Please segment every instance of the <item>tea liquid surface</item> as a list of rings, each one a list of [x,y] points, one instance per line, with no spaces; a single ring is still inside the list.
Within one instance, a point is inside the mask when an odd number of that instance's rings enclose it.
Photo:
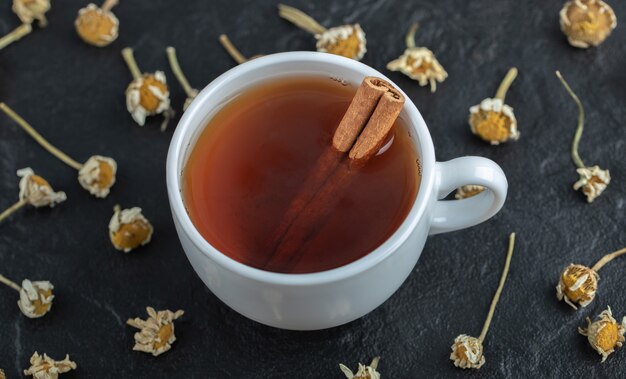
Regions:
[[[295,77],[264,83],[245,92],[229,102],[211,119],[193,147],[183,173],[183,198],[192,222],[207,241],[224,254],[246,265],[264,269],[272,252],[267,243],[302,184],[323,151],[332,144],[332,136],[357,89],[324,77]],[[420,180],[418,172],[417,153],[402,120],[398,119],[379,154],[371,158],[363,167],[356,170],[346,191],[338,194],[330,217],[323,221],[316,232],[301,246],[296,264],[288,267],[272,267],[273,271],[295,273],[317,272],[342,266],[366,255],[390,237],[406,217],[415,199]]]

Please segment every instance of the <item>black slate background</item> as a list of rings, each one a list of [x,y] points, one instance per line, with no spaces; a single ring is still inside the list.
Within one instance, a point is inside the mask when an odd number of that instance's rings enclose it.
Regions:
[[[214,378],[343,378],[337,363],[355,364],[381,354],[380,370],[384,378],[453,377],[626,377],[626,353],[620,350],[604,363],[575,329],[610,304],[618,318],[626,314],[625,276],[626,260],[617,260],[602,270],[598,298],[586,309],[576,312],[555,300],[554,287],[560,270],[571,261],[591,265],[602,255],[626,245],[626,145],[626,70],[626,35],[621,24],[601,48],[581,50],[570,47],[557,26],[561,1],[344,1],[291,1],[327,26],[359,21],[368,35],[368,52],[363,62],[379,69],[402,52],[404,35],[413,20],[421,23],[416,42],[433,50],[450,75],[434,95],[399,73],[387,74],[409,94],[429,124],[439,161],[465,155],[481,155],[499,162],[509,178],[510,188],[506,206],[493,220],[471,229],[430,238],[420,260],[405,284],[389,301],[366,317],[341,327],[317,332],[291,332],[266,327],[239,316],[213,296],[195,275],[178,242],[167,204],[164,163],[173,127],[165,133],[158,132],[159,119],[151,120],[145,128],[136,127],[125,108],[123,93],[131,77],[119,53],[123,46],[133,46],[142,70],[164,69],[170,80],[174,107],[180,110],[185,97],[168,68],[164,48],[176,45],[182,65],[193,86],[202,87],[234,65],[216,40],[225,31],[246,55],[314,49],[314,39],[278,17],[274,1],[124,1],[114,10],[121,22],[121,37],[110,47],[99,49],[82,44],[72,29],[76,13],[87,1],[56,0],[48,16],[50,25],[0,52],[0,97],[39,129],[52,142],[82,162],[95,153],[113,156],[120,166],[118,182],[107,200],[94,199],[76,183],[76,172],[48,155],[7,118],[0,115],[0,209],[9,206],[18,196],[16,169],[30,166],[68,194],[68,201],[53,209],[24,209],[0,225],[0,273],[15,279],[52,280],[56,296],[51,314],[35,321],[23,317],[16,306],[17,294],[7,287],[0,288],[0,365],[11,379],[19,377],[34,350],[60,358],[67,352],[80,368],[63,378],[123,377]],[[468,107],[493,94],[500,80],[513,64],[521,71],[506,100],[517,111],[521,140],[494,148],[472,136],[466,123]],[[610,168],[613,181],[605,194],[590,205],[570,187],[578,179],[568,151],[576,123],[576,108],[553,74],[558,67],[587,105],[587,125],[580,151],[587,163]],[[519,233],[509,278],[485,343],[486,365],[476,373],[455,369],[448,358],[450,345],[457,334],[479,334],[504,261],[509,232]],[[126,318],[144,315],[145,305],[187,311],[176,327],[178,340],[170,352],[157,358],[131,350],[134,330],[124,325]],[[151,244],[126,256],[112,249],[106,230],[115,203],[141,207],[157,229]],[[0,33],[10,31],[19,24],[7,0],[0,5]],[[626,2],[611,1],[619,19],[626,20]]]

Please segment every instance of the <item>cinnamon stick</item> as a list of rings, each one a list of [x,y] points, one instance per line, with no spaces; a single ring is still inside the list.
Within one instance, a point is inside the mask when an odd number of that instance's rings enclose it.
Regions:
[[[290,203],[280,223],[266,244],[267,251],[273,252],[276,248],[292,223],[336,168],[345,155],[352,147],[375,110],[380,99],[392,86],[384,80],[374,77],[366,77],[362,82],[334,134],[331,146],[323,152],[312,169],[311,174],[307,177],[297,193]]]
[[[320,157],[311,174],[305,181],[302,188],[292,201],[276,232],[272,236],[270,247],[273,252],[264,268],[284,270],[286,266],[293,265],[298,259],[298,250],[312,237],[318,232],[326,218],[331,214],[341,196],[345,192],[356,172],[366,161],[377,153],[403,107],[404,97],[392,86],[380,78],[366,77],[363,81],[334,134],[331,147]],[[340,163],[347,158],[348,162]]]
[[[350,150],[373,113],[382,95],[388,91],[391,86],[387,82],[375,77],[366,77],[359,87],[348,109],[342,119],[334,134],[332,143],[333,147],[342,152],[347,152]]]
[[[266,245],[266,250],[272,253],[280,242],[293,222],[315,195],[337,166],[344,157],[344,153],[337,150],[332,147],[330,147],[325,150],[317,161],[310,175],[305,179],[296,195],[291,201],[277,228],[271,235]]]
[[[292,267],[297,263],[300,256],[298,253],[302,246],[317,234],[323,226],[323,222],[328,218],[341,199],[340,195],[344,193],[349,185],[354,175],[349,163],[344,161],[337,168],[311,200],[302,210],[297,216],[289,227],[287,232],[280,242],[276,249],[272,258],[265,268],[269,270],[279,270],[284,271],[286,267]]]

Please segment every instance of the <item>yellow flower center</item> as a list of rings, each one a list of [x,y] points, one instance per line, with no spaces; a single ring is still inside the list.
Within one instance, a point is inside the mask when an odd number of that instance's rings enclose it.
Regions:
[[[34,307],[34,313],[37,315],[42,315],[46,313],[50,310],[51,304],[52,303],[44,303],[40,300],[43,298],[47,298],[51,296],[53,291],[49,290],[45,290],[37,289],[38,297],[37,299],[32,302],[32,304]]]
[[[595,15],[590,13],[591,14],[587,14],[587,20],[582,21],[578,23],[572,25],[573,29],[579,32],[587,34],[592,34],[598,30],[600,26],[596,19]]]
[[[357,34],[357,31],[354,27],[352,32],[348,38],[344,39],[339,39],[333,44],[329,44],[323,48],[329,53],[342,56],[353,59],[358,56],[359,49],[361,42]]]
[[[96,184],[99,188],[108,188],[110,187],[114,177],[113,171],[113,167],[109,164],[103,161],[99,161],[99,174],[97,179]]]
[[[151,87],[155,87],[162,93],[166,93],[168,89],[166,84],[158,80],[153,74],[148,74],[143,76],[143,83],[140,89],[140,105],[145,109],[150,112],[156,112],[162,100],[157,97],[152,91]]]
[[[455,346],[455,352],[456,356],[462,358],[460,359],[465,359],[467,360],[468,358],[466,353],[467,351],[464,345],[460,343],[456,343]]]
[[[608,10],[601,12],[603,9],[598,3],[594,2],[583,1],[588,9],[584,9],[572,4],[567,11],[567,16],[570,22],[569,28],[573,36],[594,43],[598,43],[605,39],[611,30],[612,26],[612,21],[610,13]]]
[[[508,116],[501,112],[487,111],[480,110],[478,114],[472,114],[472,124],[474,127],[476,134],[486,141],[493,141],[504,142],[510,137],[511,120]]]
[[[598,347],[604,351],[609,351],[615,348],[619,339],[619,331],[618,326],[615,322],[607,321],[600,329],[596,335],[595,342]]]
[[[563,289],[564,294],[573,302],[580,302],[590,300],[595,293],[596,289],[595,281],[593,275],[595,274],[589,269],[581,267],[574,267],[566,271],[562,277],[562,281],[565,286]],[[581,286],[574,291],[570,290],[570,287],[574,286],[578,279],[587,273],[589,276]]]
[[[50,184],[44,179],[40,176],[36,175],[32,175],[30,178],[34,183],[42,187],[46,187],[51,188]]]
[[[173,332],[172,324],[170,323],[164,325],[159,329],[158,334],[159,342],[155,342],[152,347],[156,350],[166,345],[171,337]]]
[[[582,187],[582,190],[585,195],[588,195],[592,193],[595,184],[605,184],[605,182],[597,176],[593,175],[592,177],[587,180],[587,184]]]
[[[406,61],[407,66],[409,67],[410,71],[413,75],[425,74],[432,69],[433,65],[429,62],[423,61],[421,62],[423,63],[416,67],[414,66],[415,60],[415,59],[409,56]]]
[[[115,32],[116,24],[115,20],[108,14],[97,9],[88,9],[79,14],[76,24],[77,32],[81,38],[87,42],[96,46],[104,46],[110,43]]]
[[[151,230],[149,224],[142,220],[137,220],[131,223],[122,224],[118,230],[111,237],[113,244],[120,249],[133,249],[138,247],[147,240]]]

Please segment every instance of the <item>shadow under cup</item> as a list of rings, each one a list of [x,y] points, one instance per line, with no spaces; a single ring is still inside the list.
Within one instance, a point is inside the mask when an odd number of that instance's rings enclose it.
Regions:
[[[276,233],[297,194],[308,191],[313,199],[319,188],[307,188],[303,184],[319,163],[319,159],[331,146],[333,133],[361,81],[310,73],[302,69],[297,73],[283,73],[273,78],[264,78],[247,86],[214,109],[206,119],[203,128],[198,128],[186,149],[181,179],[182,197],[188,214],[195,227],[204,239],[223,254],[243,264],[263,270],[284,273],[314,273],[343,266],[363,257],[389,239],[407,217],[414,203],[420,183],[420,162],[409,126],[400,116],[378,154],[361,167],[353,167],[345,156],[338,156],[339,166],[349,172],[348,179],[334,196],[309,203],[308,208],[324,207],[323,217],[306,223],[306,233],[297,230],[298,223],[293,223],[285,234],[294,233],[306,235],[302,242],[289,248],[283,248],[285,236]],[[289,259],[277,259],[280,254],[288,254]]]

